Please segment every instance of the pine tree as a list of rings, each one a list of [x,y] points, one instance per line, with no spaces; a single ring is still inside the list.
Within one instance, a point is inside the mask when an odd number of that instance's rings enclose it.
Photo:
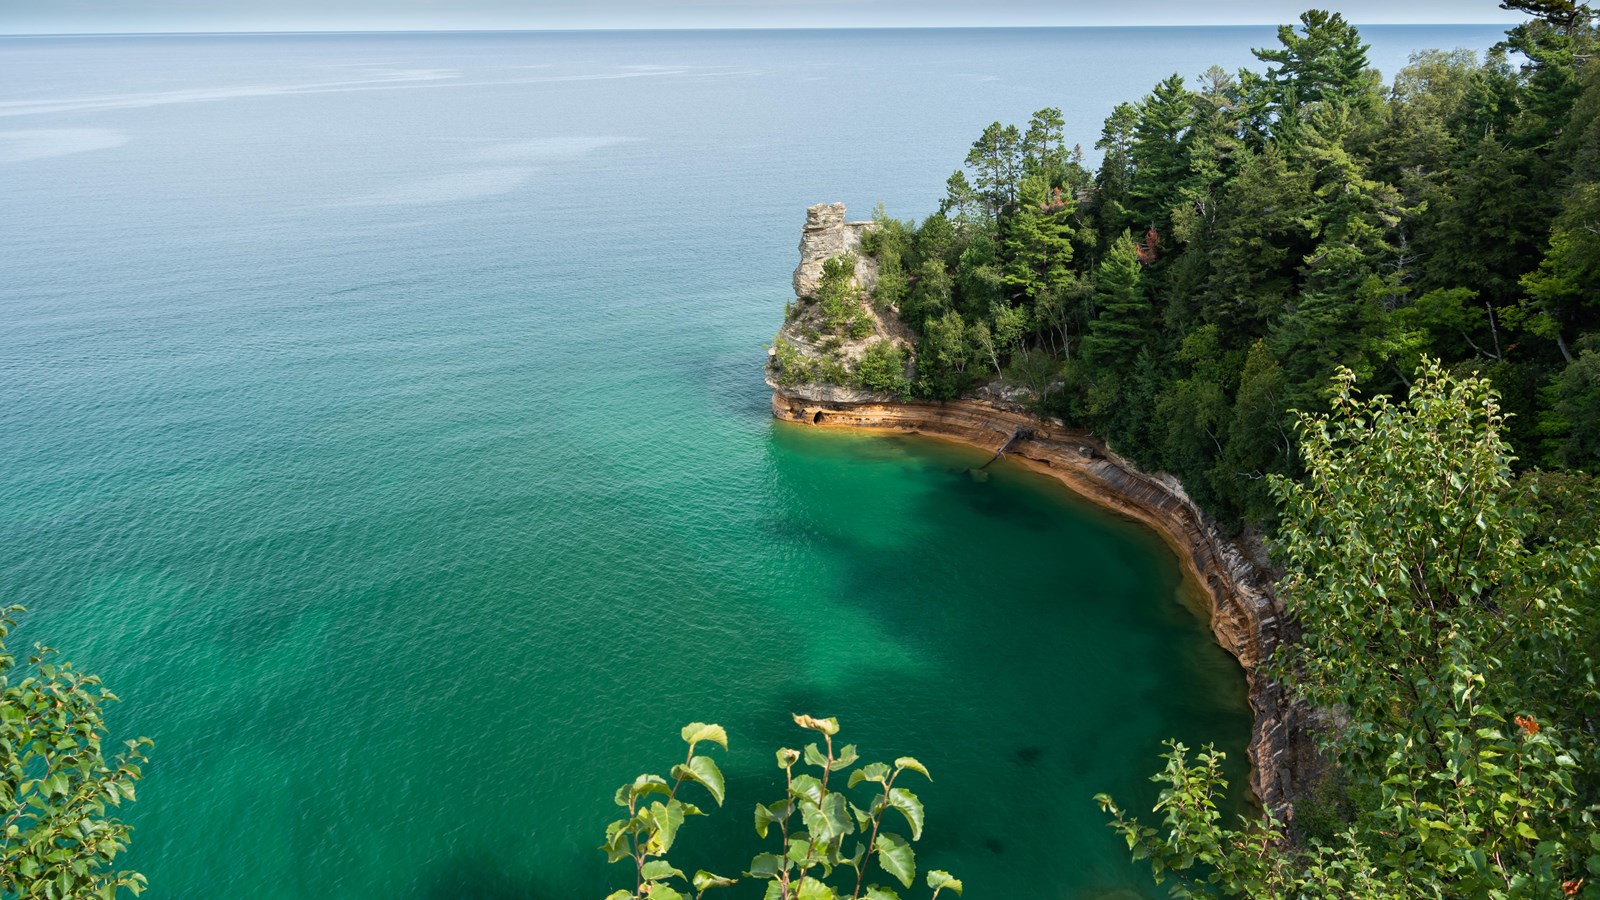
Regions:
[[[1227,347],[1242,350],[1280,316],[1299,285],[1298,265],[1312,249],[1311,223],[1303,213],[1314,204],[1310,177],[1298,167],[1293,167],[1278,148],[1270,145],[1262,155],[1246,155],[1235,178],[1220,194],[1214,253],[1207,285],[1204,318],[1221,326]]]
[[[1397,253],[1390,239],[1404,212],[1398,192],[1393,187],[1368,177],[1363,164],[1344,144],[1357,124],[1349,107],[1334,105],[1317,110],[1308,133],[1306,162],[1313,170],[1314,192],[1318,202],[1311,215],[1314,232],[1321,238],[1315,251],[1305,259],[1305,287],[1291,314],[1282,322],[1274,335],[1280,357],[1288,361],[1294,380],[1300,384],[1320,383],[1340,364],[1370,377],[1381,353],[1376,341],[1378,313],[1397,302],[1404,273],[1392,263]]]
[[[1266,81],[1271,88],[1278,111],[1293,110],[1300,105],[1332,101],[1350,104],[1368,104],[1372,100],[1371,82],[1367,75],[1369,45],[1362,43],[1359,32],[1339,14],[1320,10],[1309,10],[1300,17],[1303,35],[1290,25],[1280,26],[1277,35],[1282,48],[1252,50],[1259,60],[1277,65],[1267,70]]]
[[[1003,126],[997,121],[987,127],[971,148],[965,162],[974,171],[976,192],[991,217],[997,217],[1015,203],[1018,183],[1022,169],[1022,137],[1016,126]]]
[[[1596,15],[1595,10],[1587,4],[1570,0],[1502,0],[1499,8],[1515,11],[1521,11],[1550,23],[1570,35]]]
[[[1129,190],[1135,227],[1142,228],[1153,227],[1164,233],[1170,231],[1172,211],[1179,205],[1189,178],[1188,137],[1193,121],[1192,97],[1180,76],[1174,75],[1159,84],[1138,108],[1138,119],[1129,153],[1133,162],[1133,174]]]
[[[1138,107],[1127,102],[1118,105],[1104,123],[1101,137],[1094,145],[1105,153],[1095,181],[1093,214],[1099,249],[1106,250],[1135,222],[1127,207],[1132,201],[1130,190],[1134,176],[1132,149],[1134,134],[1139,118]]]
[[[1047,291],[1062,288],[1072,279],[1073,229],[1070,222],[1074,206],[1058,188],[1049,188],[1045,176],[1037,175],[1024,180],[1017,209],[1004,226],[1003,253],[1006,259],[1004,279],[1031,301]]]
[[[1143,268],[1139,260],[1137,243],[1126,233],[1114,243],[1096,271],[1094,282],[1094,301],[1097,313],[1082,343],[1084,360],[1093,368],[1126,368],[1151,340],[1154,321],[1151,305],[1144,288]]]
[[[1226,427],[1225,449],[1212,480],[1227,494],[1230,507],[1250,521],[1267,522],[1273,517],[1274,507],[1266,476],[1291,474],[1294,467],[1294,447],[1287,378],[1264,340],[1258,340],[1250,348],[1243,367],[1229,422]]]
[[[1065,121],[1061,109],[1052,107],[1040,110],[1033,115],[1022,141],[1023,169],[1024,176],[1042,176],[1049,188],[1063,187],[1067,180],[1068,155],[1064,135]]]

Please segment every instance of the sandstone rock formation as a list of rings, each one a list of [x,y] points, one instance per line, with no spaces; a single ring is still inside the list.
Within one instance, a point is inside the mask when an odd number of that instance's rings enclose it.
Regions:
[[[791,349],[806,367],[822,372],[849,373],[873,344],[888,340],[910,352],[917,340],[892,311],[876,309],[866,298],[877,281],[877,263],[860,250],[863,237],[873,226],[872,222],[845,222],[846,206],[840,203],[814,205],[809,207],[800,245],[801,260],[792,277],[796,300],[770,351],[765,377],[769,386],[795,396],[830,402],[886,402],[894,399],[890,393],[862,389],[841,378],[813,377],[798,383],[784,376],[778,350],[781,345]],[[871,330],[859,339],[827,333],[819,307],[815,301],[825,262],[843,254],[856,254],[854,285],[860,292],[863,309],[871,323]]]
[[[792,278],[795,296],[803,300],[815,297],[824,264],[828,259],[848,253],[857,255],[856,277],[859,287],[868,292],[876,281],[876,265],[860,249],[862,237],[874,224],[869,221],[845,222],[846,208],[844,203],[815,204],[808,208],[799,249],[801,258]]]
[[[1170,544],[1208,598],[1212,631],[1245,671],[1255,721],[1250,745],[1251,787],[1261,804],[1281,817],[1292,814],[1292,803],[1319,778],[1322,767],[1310,738],[1314,716],[1259,670],[1277,645],[1296,636],[1271,588],[1274,579],[1262,560],[1228,539],[1171,476],[1147,476],[1089,435],[1034,416],[1002,392],[949,403],[896,402],[896,398],[827,382],[794,383],[782,378],[775,351],[769,355],[767,382],[774,390],[772,407],[775,418],[817,426],[868,428],[930,435],[958,441],[992,451],[1009,443],[1008,456],[1060,480],[1072,490],[1109,509],[1147,524]],[[819,337],[814,298],[825,260],[843,253],[857,253],[871,222],[846,223],[844,204],[820,204],[809,208],[793,283],[799,301],[778,336],[805,360],[855,361],[866,346],[885,338],[913,346],[915,339],[890,310],[872,310],[873,334],[855,343]],[[877,272],[870,260],[860,259],[855,272],[858,284],[869,291]]]

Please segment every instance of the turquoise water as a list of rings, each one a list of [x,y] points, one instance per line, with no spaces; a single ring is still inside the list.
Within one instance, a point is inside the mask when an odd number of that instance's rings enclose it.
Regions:
[[[970,898],[1160,896],[1111,836],[1089,798],[1104,789],[1147,807],[1161,738],[1216,742],[1240,762],[1248,725],[1241,675],[1187,604],[1174,559],[1151,537],[1004,463],[982,484],[964,474],[983,454],[920,439],[820,432],[771,422],[759,366],[785,300],[805,205],[827,199],[922,216],[983,123],[1059,104],[1086,145],[1105,112],[1170,72],[1245,63],[1270,29],[733,33],[0,39],[0,592],[31,607],[17,644],[48,639],[125,696],[112,725],[157,740],[126,862],[150,876],[154,897],[586,898],[624,883],[596,849],[615,784],[675,760],[679,724],[719,720],[733,735],[727,816],[687,831],[686,864],[755,853],[747,810],[773,793],[772,748],[801,741],[789,711],[837,715],[870,756],[919,755],[935,774],[920,860],[964,876]],[[1370,33],[1386,70],[1415,46],[1492,44],[1493,29],[1388,29]]]

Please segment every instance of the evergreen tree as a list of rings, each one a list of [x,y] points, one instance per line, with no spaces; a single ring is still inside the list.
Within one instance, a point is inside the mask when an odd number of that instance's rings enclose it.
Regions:
[[[1585,346],[1580,353],[1553,381],[1547,391],[1548,410],[1541,418],[1541,430],[1547,436],[1544,448],[1547,463],[1559,467],[1577,468],[1600,474],[1600,349]],[[1591,338],[1590,344],[1600,343]]]
[[[1021,188],[1018,209],[1005,221],[1003,250],[1006,260],[1003,279],[1018,290],[1031,302],[1047,291],[1061,289],[1072,279],[1073,229],[1070,222],[1075,205],[1057,188],[1050,188],[1045,176],[1037,175],[1025,179]]]
[[[974,171],[976,194],[991,218],[996,218],[1015,203],[1018,183],[1022,170],[1022,137],[1016,126],[1003,126],[998,121],[988,126],[971,148],[965,162],[967,166]]]
[[[1282,368],[1264,340],[1258,340],[1250,348],[1245,360],[1226,433],[1225,448],[1213,480],[1229,500],[1229,505],[1249,521],[1263,523],[1272,521],[1275,511],[1268,485],[1268,476],[1292,474],[1294,465],[1294,444],[1292,436],[1292,416],[1288,413],[1289,385]]]
[[[1573,0],[1502,0],[1499,8],[1525,12],[1553,25],[1568,34],[1572,34],[1592,19],[1596,14],[1593,8],[1587,4]]]
[[[1391,264],[1397,253],[1390,239],[1403,214],[1398,192],[1391,186],[1366,177],[1363,164],[1345,147],[1345,140],[1357,124],[1349,107],[1335,104],[1316,110],[1306,141],[1307,164],[1313,169],[1314,193],[1318,202],[1312,213],[1313,228],[1320,238],[1317,248],[1305,261],[1305,286],[1290,315],[1282,321],[1274,336],[1280,358],[1290,361],[1292,377],[1301,385],[1316,382],[1339,365],[1347,366],[1370,378],[1382,349],[1375,339],[1380,313],[1397,302],[1404,274]]]
[[[1290,114],[1302,104],[1314,104],[1330,101],[1354,105],[1369,104],[1372,100],[1372,83],[1367,74],[1369,45],[1362,43],[1359,32],[1339,14],[1311,9],[1300,16],[1303,34],[1286,24],[1278,29],[1279,48],[1257,49],[1252,52],[1260,61],[1277,64],[1268,68],[1265,78],[1275,110],[1281,115]]]
[[[1104,123],[1101,137],[1094,145],[1105,153],[1095,181],[1093,215],[1096,231],[1099,237],[1097,249],[1104,251],[1134,224],[1134,216],[1129,212],[1130,192],[1135,172],[1132,151],[1134,135],[1139,119],[1138,107],[1128,103],[1118,105]]]
[[[1304,213],[1315,203],[1309,173],[1291,165],[1279,147],[1269,146],[1262,154],[1245,156],[1233,181],[1223,189],[1219,201],[1215,244],[1206,291],[1205,319],[1221,325],[1227,346],[1241,350],[1277,322],[1299,285],[1299,264],[1311,252],[1313,224]]]
[[[1214,226],[1217,217],[1219,193],[1235,172],[1236,162],[1244,146],[1242,136],[1244,125],[1241,118],[1238,85],[1232,75],[1213,65],[1202,77],[1202,89],[1192,95],[1191,126],[1187,141],[1188,178],[1178,190],[1182,204],[1174,215],[1173,229],[1176,240],[1187,243],[1203,230]]]
[[[1069,161],[1068,151],[1065,144],[1065,120],[1060,108],[1049,107],[1034,113],[1022,141],[1023,171],[1024,176],[1038,176],[1043,178],[1048,188],[1066,187]]]
[[[979,220],[983,214],[983,205],[963,170],[957,169],[946,182],[946,195],[939,205],[939,215],[949,217],[962,226],[970,226]]]
[[[1098,267],[1094,279],[1094,302],[1096,314],[1083,341],[1083,356],[1090,367],[1127,368],[1151,339],[1154,319],[1143,282],[1143,267],[1139,260],[1138,248],[1131,236],[1124,234],[1110,249]]]
[[[1420,258],[1421,286],[1427,289],[1465,287],[1480,291],[1497,311],[1510,307],[1522,297],[1519,279],[1538,265],[1547,229],[1556,212],[1550,200],[1533,185],[1531,152],[1511,147],[1496,134],[1489,134],[1473,143],[1466,159],[1455,167],[1432,199],[1427,222],[1415,242]]]
[[[1189,130],[1194,122],[1192,98],[1181,77],[1174,75],[1159,84],[1138,108],[1138,118],[1129,152],[1133,162],[1133,173],[1128,193],[1132,196],[1131,210],[1136,226],[1142,230],[1153,227],[1163,234],[1170,233],[1172,212],[1179,204],[1189,180]]]

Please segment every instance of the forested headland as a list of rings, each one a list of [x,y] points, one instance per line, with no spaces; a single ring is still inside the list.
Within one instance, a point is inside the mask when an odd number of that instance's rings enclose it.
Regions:
[[[866,243],[881,271],[870,300],[915,330],[914,377],[897,385],[910,397],[948,400],[999,378],[1031,391],[1039,410],[1085,426],[1148,469],[1176,473],[1197,500],[1227,521],[1269,522],[1274,512],[1264,476],[1304,471],[1293,441],[1293,411],[1326,411],[1328,379],[1338,365],[1351,368],[1366,391],[1405,392],[1423,355],[1492,379],[1509,414],[1508,429],[1521,468],[1600,472],[1600,99],[1600,66],[1588,65],[1596,39],[1582,7],[1538,0],[1534,16],[1481,61],[1468,51],[1425,51],[1388,82],[1369,67],[1360,32],[1337,15],[1314,10],[1280,32],[1279,46],[1257,49],[1262,71],[1207,71],[1194,80],[1173,74],[1140,101],[1120,104],[1103,125],[1098,171],[1085,167],[1083,149],[1066,144],[1060,110],[1042,109],[1025,125],[992,124],[978,137],[935,214],[918,224],[880,216]],[[876,368],[870,378],[879,387],[895,384]]]
[[[1172,76],[1104,121],[1097,170],[1068,141],[1061,111],[1044,108],[1023,125],[990,124],[949,182],[938,212],[918,224],[879,214],[862,243],[876,277],[859,301],[908,329],[878,337],[849,303],[856,267],[832,265],[794,322],[817,330],[810,359],[780,334],[769,370],[779,389],[818,381],[927,401],[997,395],[1091,432],[1146,470],[1171,472],[1225,527],[1264,533],[1284,574],[1276,588],[1298,635],[1270,660],[1268,674],[1319,713],[1315,737],[1329,769],[1317,790],[1255,821],[1226,822],[1217,753],[1170,744],[1154,823],[1099,797],[1130,849],[1180,896],[1395,898],[1600,896],[1600,564],[1600,70],[1595,9],[1574,0],[1504,0],[1529,16],[1483,58],[1464,50],[1422,51],[1388,81],[1371,68],[1359,30],[1336,14],[1313,9],[1255,53],[1258,69]],[[866,350],[827,358],[847,338]]]

